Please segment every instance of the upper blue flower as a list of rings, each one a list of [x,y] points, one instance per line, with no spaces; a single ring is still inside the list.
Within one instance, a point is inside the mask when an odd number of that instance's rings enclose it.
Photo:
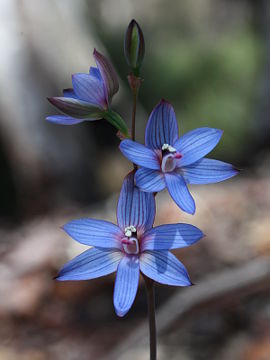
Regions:
[[[118,203],[117,214],[118,225],[106,221],[91,219],[84,219],[74,220],[66,224],[63,228],[74,240],[86,245],[93,246],[66,264],[60,271],[57,279],[62,281],[67,280],[87,280],[103,276],[117,271],[114,292],[114,306],[118,316],[123,316],[128,312],[134,301],[138,287],[140,271],[148,277],[160,283],[177,286],[187,286],[191,285],[188,274],[184,266],[169,250],[188,246],[198,241],[203,235],[199,229],[189,224],[177,224],[163,225],[153,228],[155,213],[155,203],[153,194],[140,191],[134,184],[134,176],[132,171],[125,179],[123,183]]]
[[[63,91],[63,97],[52,97],[47,99],[56,107],[66,115],[56,115],[47,117],[46,119],[51,122],[63,125],[70,125],[79,123],[86,120],[96,120],[104,118],[104,112],[106,112],[110,106],[111,100],[113,96],[119,89],[119,85],[117,75],[111,63],[100,53],[95,48],[93,55],[97,65],[97,67],[91,67],[89,74],[78,73],[72,76],[72,81],[73,89],[67,89]]]
[[[171,104],[162,99],[159,104],[155,107],[150,116],[146,127],[145,138],[145,146],[130,140],[125,140],[121,142],[120,149],[127,158],[134,163],[141,166],[137,171],[135,175],[136,185],[142,190],[148,192],[158,192],[167,187],[171,196],[178,206],[184,211],[191,214],[195,214],[195,203],[188,189],[187,184],[203,184],[219,182],[229,178],[239,173],[232,165],[216,160],[204,158],[218,143],[222,135],[221,130],[206,127],[193,130],[178,138],[178,127],[174,110]]]

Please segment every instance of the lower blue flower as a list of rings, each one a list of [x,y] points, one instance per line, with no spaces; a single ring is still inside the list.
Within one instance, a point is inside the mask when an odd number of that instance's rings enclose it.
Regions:
[[[63,266],[58,275],[57,280],[63,281],[68,280],[87,280],[107,275],[117,271],[113,299],[115,310],[118,316],[124,316],[132,306],[137,293],[140,272],[159,283],[176,286],[187,286],[191,285],[190,279],[184,266],[169,250],[188,246],[194,244],[204,235],[198,228],[189,224],[175,224],[163,225],[153,228],[155,213],[155,203],[153,194],[140,191],[134,184],[134,173],[132,172],[124,179],[118,203],[117,214],[118,225],[105,221],[93,219],[80,219],[69,222],[63,228],[72,238],[81,243],[92,247],[81,254]]]

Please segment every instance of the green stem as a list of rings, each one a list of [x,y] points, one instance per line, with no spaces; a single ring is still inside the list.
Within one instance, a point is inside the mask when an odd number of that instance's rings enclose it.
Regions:
[[[129,137],[128,133],[128,129],[126,124],[125,122],[119,114],[110,109],[103,113],[103,117],[110,123],[120,131],[125,137]]]
[[[157,358],[157,341],[156,330],[155,309],[155,304],[154,285],[154,281],[143,275],[144,279],[146,288],[148,305],[148,316],[149,324],[150,344],[150,360],[156,360]]]
[[[135,140],[135,129],[136,115],[136,111],[137,101],[138,91],[134,91],[133,94],[133,101],[132,118],[132,123],[131,134],[131,138],[134,142]]]

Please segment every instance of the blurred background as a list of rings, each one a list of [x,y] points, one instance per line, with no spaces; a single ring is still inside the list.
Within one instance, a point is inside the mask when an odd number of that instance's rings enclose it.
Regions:
[[[186,360],[270,360],[270,271],[269,267],[270,239],[270,2],[266,0],[136,0],[0,0],[0,40],[1,45],[0,68],[0,191],[1,195],[0,208],[0,360],[67,360],[110,359],[141,360],[148,359],[146,312],[146,297],[142,283],[134,305],[125,318],[119,319],[114,313],[112,302],[114,275],[87,282],[56,283],[53,279],[62,264],[85,249],[61,232],[60,226],[71,219],[86,216],[114,221],[117,199],[123,177],[132,168],[119,151],[115,129],[103,120],[74,126],[58,126],[45,121],[45,116],[58,113],[47,101],[47,96],[60,96],[62,89],[71,87],[71,73],[88,72],[89,65],[94,65],[92,54],[94,46],[110,58],[118,72],[121,90],[114,99],[114,106],[130,125],[131,99],[126,78],[129,71],[123,55],[124,32],[130,20],[134,17],[142,27],[146,43],[146,53],[142,73],[144,82],[140,92],[137,121],[137,139],[143,141],[144,128],[150,111],[163,96],[173,104],[182,134],[195,127],[208,126],[225,130],[222,140],[210,157],[230,162],[243,169],[239,176],[223,183],[190,188],[197,203],[196,216],[182,214],[165,191],[157,196],[157,223],[189,222],[200,227],[207,236],[197,246],[175,252],[188,269],[195,286],[188,289],[176,289],[163,286],[156,286],[159,338],[158,343],[159,359]]]

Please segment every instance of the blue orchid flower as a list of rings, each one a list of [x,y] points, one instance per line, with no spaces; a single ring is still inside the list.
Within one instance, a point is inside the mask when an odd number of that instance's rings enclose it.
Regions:
[[[148,192],[157,192],[161,191],[167,187],[170,194],[177,205],[184,211],[190,214],[195,214],[195,202],[188,189],[187,184],[204,184],[220,182],[236,175],[239,171],[230,164],[212,159],[204,158],[218,143],[222,135],[222,131],[217,129],[204,127],[192,130],[178,139],[178,126],[174,110],[171,104],[162,99],[159,104],[154,108],[150,116],[146,127],[145,138],[145,146],[130,140],[123,140],[120,145],[120,150],[130,161],[142,167],[137,170],[135,177],[136,185],[142,190]]]
[[[84,121],[89,121],[98,120],[104,118],[107,120],[126,136],[128,136],[128,129],[123,119],[116,113],[110,109],[112,97],[116,94],[119,89],[119,84],[116,72],[111,63],[100,53],[95,48],[93,55],[97,65],[97,67],[91,67],[89,73],[90,74],[79,73],[72,75],[72,82],[73,88],[63,90],[63,97],[51,97],[47,99],[65,115],[57,115],[49,116],[45,119],[55,124],[66,125],[71,125],[80,123]]]
[[[190,246],[202,238],[203,234],[198,228],[188,224],[177,224],[163,225],[153,228],[155,213],[155,202],[153,194],[140,191],[134,184],[134,173],[132,172],[124,179],[118,203],[117,212],[118,225],[106,221],[91,219],[80,219],[69,222],[63,228],[72,238],[80,243],[94,247],[87,250],[66,264],[60,271],[57,280],[86,280],[100,277],[117,271],[114,289],[114,307],[118,316],[124,316],[130,309],[137,293],[140,271],[148,277],[162,284],[178,286],[187,286],[192,285],[184,265],[168,250]]]
[[[47,117],[46,120],[57,124],[66,125],[71,125],[79,123],[86,120],[97,120],[103,118],[103,112],[109,108],[113,96],[119,89],[119,85],[117,75],[111,63],[100,53],[95,48],[93,55],[97,65],[97,67],[91,67],[89,73],[90,74],[79,73],[72,75],[72,81],[73,89],[63,89],[63,97],[52,97],[48,99],[52,104],[66,115],[56,115]]]

